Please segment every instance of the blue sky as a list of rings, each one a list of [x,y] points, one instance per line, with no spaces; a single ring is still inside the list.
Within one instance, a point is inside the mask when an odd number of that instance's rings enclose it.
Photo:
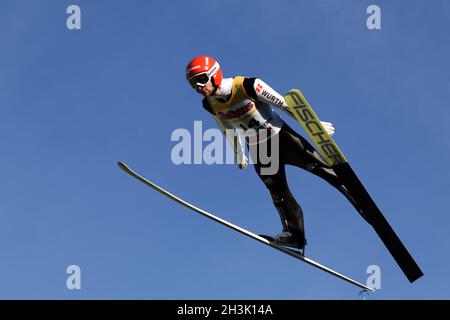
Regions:
[[[174,165],[170,159],[172,131],[179,128],[193,129],[194,120],[202,120],[204,129],[216,127],[212,119],[201,107],[201,97],[190,88],[183,77],[186,64],[195,55],[206,54],[218,58],[226,76],[258,76],[282,94],[292,88],[301,88],[321,119],[333,122],[336,128],[335,139],[356,172],[426,275],[411,286],[372,229],[359,217],[350,204],[327,183],[299,169],[288,167],[288,182],[305,213],[309,257],[365,283],[367,266],[380,265],[382,274],[381,288],[372,299],[449,299],[448,253],[450,245],[448,208],[450,144],[446,138],[450,127],[450,72],[448,31],[449,1],[268,1],[24,1],[3,1],[0,13],[0,195],[0,299],[358,299],[358,289],[195,214],[125,175],[115,164],[122,160],[150,179],[184,199],[256,233],[276,233],[280,230],[279,218],[264,187],[251,167],[242,172],[233,165]],[[72,3],[82,7],[82,30],[69,31],[66,27],[66,9]],[[382,30],[371,31],[366,28],[366,8],[373,3],[381,7]],[[82,290],[66,289],[66,267],[73,264],[81,267]],[[286,121],[305,135],[296,122]]]

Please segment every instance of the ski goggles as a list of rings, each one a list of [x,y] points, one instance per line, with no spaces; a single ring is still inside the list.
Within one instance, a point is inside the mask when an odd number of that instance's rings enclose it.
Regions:
[[[192,88],[203,87],[206,85],[211,78],[217,71],[219,68],[217,61],[210,70],[206,72],[198,74],[190,78],[188,81]]]
[[[192,88],[202,87],[206,85],[210,79],[210,77],[206,74],[208,73],[204,73],[196,75],[188,80]]]

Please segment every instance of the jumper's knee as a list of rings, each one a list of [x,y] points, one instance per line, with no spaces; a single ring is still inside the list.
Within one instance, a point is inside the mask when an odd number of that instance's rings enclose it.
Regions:
[[[289,189],[285,188],[283,189],[279,188],[276,190],[269,190],[273,201],[276,204],[284,201],[285,200],[290,198],[291,196]]]
[[[277,203],[283,200],[283,198],[280,193],[276,192],[271,192],[271,196],[274,203]]]

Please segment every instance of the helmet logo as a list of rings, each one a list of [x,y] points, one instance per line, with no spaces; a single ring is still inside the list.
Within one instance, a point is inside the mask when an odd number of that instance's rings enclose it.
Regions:
[[[188,71],[190,72],[196,69],[200,68],[200,66],[198,65],[196,66],[194,66],[190,68],[189,69]]]
[[[212,68],[207,72],[207,74],[209,78],[213,75],[215,74],[219,67],[218,63],[216,62]]]

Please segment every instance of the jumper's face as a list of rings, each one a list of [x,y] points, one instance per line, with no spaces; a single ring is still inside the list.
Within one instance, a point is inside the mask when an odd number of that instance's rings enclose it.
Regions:
[[[204,86],[197,86],[195,90],[201,94],[206,97],[211,96],[214,90],[214,87],[211,81],[210,79]]]

